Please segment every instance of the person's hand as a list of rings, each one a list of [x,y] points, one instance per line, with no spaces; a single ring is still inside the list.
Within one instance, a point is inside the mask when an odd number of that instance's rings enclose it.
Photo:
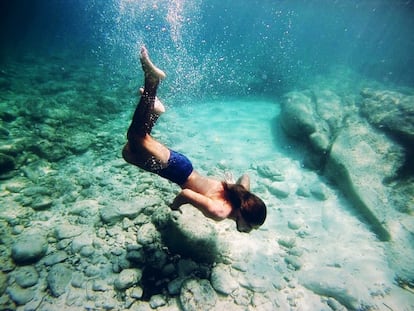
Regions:
[[[171,210],[175,211],[179,211],[181,214],[182,212],[180,208],[181,205],[185,204],[185,199],[182,194],[182,192],[180,192],[175,198],[174,200],[170,206]]]
[[[171,210],[180,212],[182,215],[182,209],[181,211],[180,206],[178,206],[174,205],[174,201],[170,206]]]

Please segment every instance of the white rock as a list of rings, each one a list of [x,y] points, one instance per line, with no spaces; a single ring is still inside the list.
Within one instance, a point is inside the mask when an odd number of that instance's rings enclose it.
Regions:
[[[297,230],[298,229],[303,225],[304,221],[301,219],[292,219],[288,221],[288,227],[293,230]]]
[[[231,294],[234,290],[238,288],[239,286],[238,282],[235,280],[231,274],[229,266],[222,264],[217,264],[212,270],[211,276],[210,280],[213,287],[216,291],[222,294],[227,295]]]
[[[220,254],[220,250],[218,248],[216,228],[211,219],[208,219],[192,206],[190,205],[185,205],[181,207],[183,213],[175,212],[170,214],[167,224],[163,230],[162,235],[164,241],[171,251],[199,262],[206,262],[211,263],[215,261]]]
[[[146,245],[151,244],[155,242],[160,239],[160,234],[152,223],[147,223],[143,225],[138,229],[137,238],[137,242],[142,245]]]
[[[300,283],[310,290],[319,295],[333,298],[349,309],[356,310],[369,309],[371,299],[368,291],[364,284],[344,270],[342,269],[331,267],[325,267],[317,269],[309,271],[305,271],[300,274]]]
[[[121,271],[121,272],[115,280],[114,284],[116,289],[120,290],[124,290],[131,287],[139,282],[142,276],[142,271],[139,269],[125,269]]]
[[[316,182],[311,185],[310,190],[311,194],[317,199],[321,201],[324,201],[328,199],[329,195],[329,193],[327,187],[323,184],[319,182]]]
[[[94,291],[98,291],[103,292],[108,290],[109,288],[108,284],[104,280],[98,279],[96,279],[93,281],[92,288]]]
[[[130,297],[134,299],[141,299],[143,295],[143,289],[140,287],[139,286],[132,288],[132,289],[130,293]]]
[[[273,182],[268,186],[269,192],[276,196],[277,197],[282,199],[288,197],[290,193],[290,188],[288,184],[283,182]]]
[[[151,307],[151,308],[155,309],[163,306],[167,304],[167,302],[164,296],[159,294],[160,295],[155,295],[151,296],[149,303]]]
[[[76,226],[68,224],[61,224],[63,225],[58,225],[55,229],[55,235],[58,240],[60,240],[74,237],[79,235],[82,233],[82,229],[78,226]]]
[[[244,277],[240,278],[239,283],[244,287],[251,290],[251,291],[259,293],[263,293],[265,292],[271,287],[270,280],[262,276],[252,275],[245,275]]]

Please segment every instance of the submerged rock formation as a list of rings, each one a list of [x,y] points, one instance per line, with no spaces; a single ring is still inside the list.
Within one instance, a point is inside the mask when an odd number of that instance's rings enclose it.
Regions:
[[[381,240],[390,241],[388,251],[397,258],[390,257],[398,276],[404,279],[414,279],[414,272],[408,259],[414,256],[414,248],[405,246],[411,245],[410,238],[414,233],[413,207],[409,207],[412,202],[414,173],[406,164],[412,153],[413,144],[414,114],[413,96],[407,96],[401,93],[386,91],[375,91],[364,89],[361,93],[361,109],[355,104],[347,102],[331,91],[309,91],[288,93],[284,99],[280,116],[280,124],[287,135],[305,144],[311,153],[303,160],[310,167],[322,172],[339,186]],[[391,132],[392,136],[385,135]]]
[[[211,222],[212,221],[202,216],[200,212],[196,210],[191,206],[182,206],[182,213],[171,213],[168,219],[168,221],[162,232],[163,239],[171,251],[185,257],[191,258],[197,261],[209,263],[214,263],[220,255],[217,244],[217,233],[214,226]]]
[[[361,105],[361,113],[366,117],[369,122],[378,128],[391,134],[413,152],[414,148],[414,95],[405,95],[397,92],[385,90],[375,90],[366,88],[361,91],[361,94],[363,98]]]

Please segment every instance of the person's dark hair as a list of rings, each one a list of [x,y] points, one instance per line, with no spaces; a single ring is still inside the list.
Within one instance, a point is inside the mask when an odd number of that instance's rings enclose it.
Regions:
[[[245,187],[239,184],[230,184],[223,182],[224,190],[225,188],[227,198],[231,203],[234,208],[239,208],[242,216],[246,222],[254,226],[259,226],[263,224],[266,218],[267,212],[265,203],[258,197],[245,189]]]

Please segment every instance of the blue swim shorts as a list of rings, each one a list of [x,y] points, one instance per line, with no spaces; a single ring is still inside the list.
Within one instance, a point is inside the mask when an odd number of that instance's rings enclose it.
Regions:
[[[166,167],[162,169],[157,172],[158,175],[167,179],[181,186],[185,183],[192,172],[193,168],[191,161],[187,157],[180,153],[170,149],[170,156]]]

